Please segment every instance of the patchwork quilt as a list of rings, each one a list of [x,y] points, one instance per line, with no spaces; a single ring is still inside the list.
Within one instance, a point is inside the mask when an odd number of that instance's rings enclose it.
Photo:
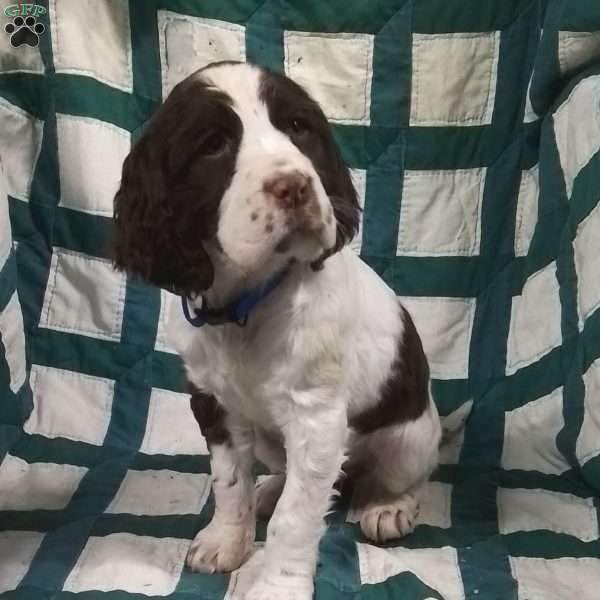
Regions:
[[[228,575],[194,575],[183,566],[186,550],[195,533],[209,522],[213,508],[206,446],[189,412],[178,358],[165,343],[163,317],[169,294],[114,272],[105,252],[122,161],[152,114],[177,80],[216,59],[248,60],[282,71],[307,88],[322,105],[353,175],[365,211],[353,249],[393,287],[414,317],[430,360],[435,400],[449,423],[466,423],[443,449],[442,463],[428,486],[415,533],[381,548],[362,539],[352,505],[337,505],[321,545],[315,596],[318,600],[575,600],[598,600],[600,593],[600,6],[596,0],[43,0],[37,5],[7,3],[0,17],[0,518],[0,600],[127,600],[164,596],[172,600],[241,600],[261,561],[266,524],[260,523],[255,555],[241,570]]]

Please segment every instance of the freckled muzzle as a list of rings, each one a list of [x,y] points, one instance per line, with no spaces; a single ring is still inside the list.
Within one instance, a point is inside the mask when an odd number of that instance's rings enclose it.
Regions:
[[[266,180],[263,186],[263,191],[267,194],[273,197],[277,205],[284,210],[292,210],[304,207],[307,204],[315,199],[314,190],[312,186],[312,181],[310,177],[298,171],[294,171],[287,173],[280,173]]]
[[[323,211],[316,192],[312,177],[298,170],[287,172],[278,173],[264,181],[263,193],[274,205],[276,210],[279,210],[282,215],[285,226],[288,231],[296,231],[306,233],[315,233],[324,227]]]

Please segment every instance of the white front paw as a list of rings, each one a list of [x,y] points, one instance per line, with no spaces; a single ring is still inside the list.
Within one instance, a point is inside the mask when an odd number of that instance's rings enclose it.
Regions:
[[[245,562],[252,550],[255,532],[253,526],[240,524],[232,525],[218,523],[213,520],[208,526],[197,534],[191,545],[186,558],[186,563],[191,570],[206,573],[229,572],[238,568]]]
[[[277,577],[266,577],[260,578],[255,582],[246,595],[244,600],[312,600],[313,596],[313,589],[314,585],[311,577],[290,577],[281,576]]]

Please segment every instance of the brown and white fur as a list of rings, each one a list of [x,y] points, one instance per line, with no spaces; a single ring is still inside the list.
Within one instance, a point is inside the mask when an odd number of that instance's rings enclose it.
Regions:
[[[195,571],[230,571],[239,567],[252,552],[257,512],[269,518],[263,571],[247,595],[248,600],[311,599],[318,547],[335,484],[344,477],[353,479],[364,509],[360,525],[365,536],[376,543],[403,536],[413,530],[420,490],[437,464],[441,427],[431,395],[427,362],[414,324],[391,289],[346,246],[358,228],[359,210],[356,193],[322,111],[304,90],[284,76],[248,64],[218,63],[197,72],[177,86],[159,110],[125,162],[121,187],[115,199],[114,255],[116,267],[215,307],[222,307],[287,266],[289,271],[281,284],[252,311],[245,327],[232,324],[194,328],[184,319],[180,304],[174,301],[168,315],[168,337],[184,361],[192,392],[191,405],[210,449],[216,508],[212,522],[195,536],[186,562]],[[255,490],[252,468],[257,459],[269,467],[273,476]]]

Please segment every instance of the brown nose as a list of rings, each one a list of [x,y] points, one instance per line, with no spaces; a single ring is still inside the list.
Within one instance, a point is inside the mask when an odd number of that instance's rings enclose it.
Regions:
[[[280,206],[285,209],[291,209],[303,206],[308,202],[311,192],[310,179],[306,176],[298,172],[291,172],[293,173],[280,174],[265,182],[264,187],[265,192],[272,195]]]

